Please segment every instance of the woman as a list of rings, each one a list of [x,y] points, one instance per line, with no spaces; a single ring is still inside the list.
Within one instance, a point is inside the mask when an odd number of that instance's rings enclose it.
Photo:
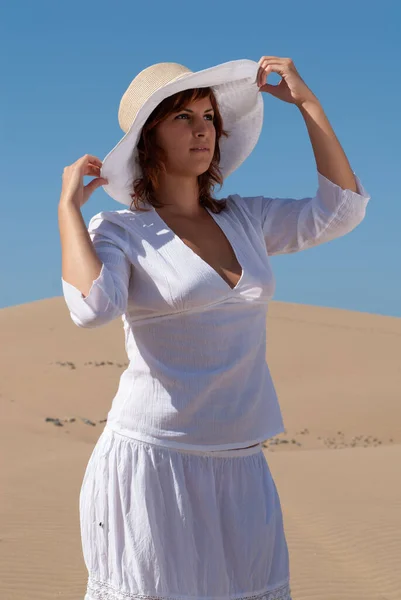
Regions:
[[[248,60],[234,61],[195,73],[175,63],[162,63],[143,70],[131,83],[120,103],[119,120],[125,136],[102,162],[89,154],[64,169],[59,211],[63,291],[73,321],[80,327],[97,327],[122,315],[129,365],[122,375],[106,424],[89,460],[80,493],[80,515],[84,558],[89,573],[86,600],[159,599],[290,600],[289,560],[279,497],[261,446],[263,441],[283,431],[281,413],[266,359],[266,310],[275,290],[269,255],[297,252],[345,235],[362,221],[369,197],[353,172],[318,100],[299,75],[291,59],[264,57],[257,63]],[[212,189],[243,162],[255,146],[263,123],[262,91],[298,107],[307,125],[316,160],[319,184],[317,196],[300,200],[232,195],[220,202],[213,198]],[[87,230],[79,209],[100,184],[116,200],[129,208],[95,214]],[[270,72],[282,75],[278,87],[265,83]],[[84,187],[85,174],[96,177]]]

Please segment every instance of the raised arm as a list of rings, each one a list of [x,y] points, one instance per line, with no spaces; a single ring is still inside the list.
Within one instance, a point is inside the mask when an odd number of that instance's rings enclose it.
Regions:
[[[346,155],[318,99],[302,102],[298,107],[304,119],[309,135],[315,159],[318,172],[329,180],[343,189],[357,192],[357,182]]]
[[[80,210],[74,205],[70,203],[60,203],[58,210],[58,214],[60,238],[62,255],[62,279],[80,290],[84,296],[88,296],[94,280],[96,280],[100,274],[102,266],[102,262],[96,252]]]
[[[64,296],[73,322],[80,327],[96,327],[107,323],[123,313],[126,308],[131,267],[127,254],[126,232],[118,223],[118,218],[111,212],[100,213],[92,218],[87,230],[80,209],[96,187],[105,182],[101,178],[95,179],[85,188],[82,183],[83,175],[95,175],[100,171],[101,161],[95,157],[86,155],[64,170],[63,179],[63,187],[58,210],[59,226],[62,256],[62,284]]]
[[[261,227],[269,255],[287,254],[302,251],[322,244],[343,236],[350,232],[358,226],[365,216],[367,204],[370,198],[357,176],[353,173],[357,187],[357,192],[342,188],[328,179],[318,172],[318,188],[315,196],[298,199],[288,198],[271,198],[262,196],[250,197],[233,196],[234,201],[242,206],[254,221],[255,227]]]
[[[69,268],[66,275],[63,270],[62,282],[63,294],[73,322],[78,326],[92,328],[103,325],[120,316],[125,312],[127,306],[128,292],[131,270],[131,264],[127,256],[126,231],[112,220],[115,215],[111,212],[102,212],[91,218],[87,231],[84,224],[86,237],[79,224],[79,231],[73,229],[74,221],[64,218],[63,226],[64,248],[69,248],[62,253]],[[74,239],[80,235],[88,239],[89,249],[83,244],[83,252],[81,261],[72,246]],[[99,270],[93,266],[99,262],[100,266]],[[70,229],[66,228],[66,223],[70,224]],[[81,277],[82,285],[78,284]],[[76,262],[73,261],[76,253]]]
[[[269,255],[299,252],[342,236],[353,230],[364,218],[367,204],[370,198],[359,179],[353,171],[343,150],[318,100],[299,75],[291,59],[268,56],[260,58],[257,79],[260,91],[270,93],[280,100],[296,105],[303,116],[310,138],[316,162],[318,177],[318,189],[314,196],[300,199],[257,197],[245,197],[233,196],[237,202],[242,204],[250,216],[254,217],[256,226],[262,227]],[[283,78],[277,86],[265,83],[270,72],[276,72]]]
[[[267,92],[280,100],[297,106],[303,116],[310,138],[316,162],[318,172],[329,180],[343,189],[357,192],[357,183],[347,158],[329,122],[317,97],[306,84],[297,70],[292,59],[272,56],[264,56],[260,58],[257,76],[257,83],[261,92]],[[267,84],[268,75],[274,72],[279,74],[282,78],[278,85]]]

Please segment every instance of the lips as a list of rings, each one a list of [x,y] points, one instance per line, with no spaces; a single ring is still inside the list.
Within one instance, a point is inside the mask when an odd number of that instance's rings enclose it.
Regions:
[[[197,147],[195,148],[191,148],[191,151],[198,152],[209,152],[209,148],[207,147]]]

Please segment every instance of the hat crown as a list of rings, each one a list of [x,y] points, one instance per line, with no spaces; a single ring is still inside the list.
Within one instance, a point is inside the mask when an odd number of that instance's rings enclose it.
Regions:
[[[177,63],[160,63],[150,66],[139,72],[132,81],[123,95],[119,105],[118,117],[119,125],[126,134],[144,103],[158,90],[168,84],[192,72],[189,68]]]

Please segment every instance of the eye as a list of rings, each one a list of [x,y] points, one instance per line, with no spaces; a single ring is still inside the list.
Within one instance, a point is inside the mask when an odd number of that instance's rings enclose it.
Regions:
[[[179,119],[181,117],[188,117],[190,116],[186,113],[183,113],[176,116],[175,119]],[[206,115],[205,116],[209,119],[207,120],[213,121],[214,119],[214,115],[210,114]]]

